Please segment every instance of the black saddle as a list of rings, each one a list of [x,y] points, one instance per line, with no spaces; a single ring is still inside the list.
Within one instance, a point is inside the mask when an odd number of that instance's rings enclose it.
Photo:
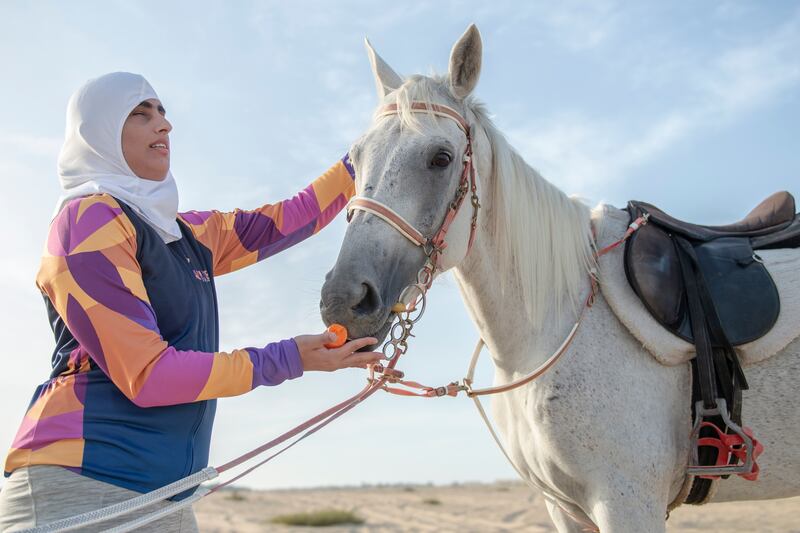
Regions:
[[[669,331],[695,345],[697,357],[693,360],[693,409],[716,410],[718,400],[723,399],[736,428],[741,424],[741,390],[749,388],[733,347],[761,338],[774,326],[780,311],[780,298],[777,288],[756,251],[762,249],[800,247],[800,216],[796,213],[793,195],[783,191],[771,195],[739,222],[723,226],[704,226],[681,221],[644,202],[630,201],[627,207],[632,221],[645,216],[647,222],[631,235],[626,244],[624,265],[628,281],[652,316]],[[696,503],[704,500],[711,481],[696,479],[686,503]],[[714,464],[717,452],[703,448],[698,459],[701,464]],[[699,420],[705,417],[698,412]],[[718,423],[720,418],[710,418]]]
[[[774,325],[780,310],[779,296],[771,277],[755,252],[759,249],[800,246],[800,217],[795,212],[794,198],[786,191],[776,193],[765,200],[739,222],[724,226],[701,226],[681,221],[644,202],[631,201],[628,208],[633,220],[643,215],[648,215],[648,223],[632,235],[626,246],[625,261],[626,274],[631,285],[649,311],[663,326],[687,341],[694,342],[680,259],[681,242],[688,244],[694,256],[690,261],[695,262],[710,292],[710,297],[729,342],[734,346],[750,342],[766,334]]]

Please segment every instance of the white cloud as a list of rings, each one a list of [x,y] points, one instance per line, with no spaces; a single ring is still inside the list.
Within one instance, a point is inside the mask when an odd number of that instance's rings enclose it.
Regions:
[[[726,115],[745,111],[762,104],[779,93],[797,84],[800,79],[800,62],[797,57],[800,50],[800,11],[774,32],[771,32],[760,42],[747,46],[738,47],[725,52],[714,62],[709,71],[698,76],[698,86],[708,95],[707,110]]]
[[[525,35],[519,42],[520,46],[531,44],[550,46],[556,44],[570,51],[581,52],[596,48],[606,43],[617,34],[625,16],[615,0],[598,0],[591,2],[568,0],[559,2],[533,1],[523,3],[499,0],[474,9],[474,20],[481,21],[480,26],[485,23],[496,34]]]
[[[800,48],[800,11],[776,30],[763,35],[760,40],[723,51],[706,62],[683,63],[683,59],[669,66],[670,70],[681,64],[681,71],[671,73],[682,75],[681,92],[673,108],[664,105],[661,115],[655,117],[648,123],[638,126],[630,117],[602,118],[579,112],[560,113],[537,127],[520,127],[506,130],[513,145],[547,177],[572,190],[625,179],[628,170],[661,154],[686,138],[708,128],[723,126],[758,107],[765,105],[797,86],[800,81],[800,64],[797,60],[797,52]],[[633,78],[640,78],[640,73],[632,72]]]
[[[569,1],[565,2],[548,3],[548,8],[543,10],[542,15],[554,38],[568,48],[574,51],[588,50],[601,45],[616,31],[619,20],[619,12],[615,2],[606,1],[580,2]]]
[[[7,159],[16,159],[22,154],[51,158],[54,159],[60,150],[63,140],[59,138],[40,136],[16,132],[8,132],[0,131],[0,157],[2,157],[7,150]]]

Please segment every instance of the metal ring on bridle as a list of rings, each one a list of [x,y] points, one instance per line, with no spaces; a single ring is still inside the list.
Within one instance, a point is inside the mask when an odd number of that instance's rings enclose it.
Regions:
[[[418,291],[418,295],[414,298],[414,303],[408,310],[403,312],[405,315],[404,320],[408,321],[411,324],[416,323],[424,313],[427,299],[426,296],[426,285],[421,283],[407,286],[402,292],[400,297],[401,301],[405,300],[405,297],[409,291],[414,290]]]
[[[406,334],[407,326],[402,319],[393,324],[390,329],[390,338],[394,341],[398,342],[403,339]]]
[[[433,273],[431,269],[427,267],[427,262],[425,266],[420,270],[417,275],[417,285],[421,285],[427,288],[431,284],[433,277]]]
[[[387,341],[382,348],[382,352],[384,356],[387,360],[391,360],[397,355],[398,349],[392,341]],[[391,354],[387,351],[391,347]]]

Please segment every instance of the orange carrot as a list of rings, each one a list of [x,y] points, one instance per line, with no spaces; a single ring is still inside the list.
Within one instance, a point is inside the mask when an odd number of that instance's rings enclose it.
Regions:
[[[330,325],[327,329],[327,331],[335,334],[337,338],[333,341],[325,344],[323,346],[329,349],[337,348],[345,344],[347,337],[348,333],[346,328],[342,325],[334,323]]]

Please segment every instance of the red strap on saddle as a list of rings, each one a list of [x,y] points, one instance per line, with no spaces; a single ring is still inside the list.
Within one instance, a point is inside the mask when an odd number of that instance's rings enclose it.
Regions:
[[[607,246],[597,252],[598,257],[602,256],[626,241],[632,234],[646,224],[648,219],[649,215],[643,215],[631,223],[622,238]]]

